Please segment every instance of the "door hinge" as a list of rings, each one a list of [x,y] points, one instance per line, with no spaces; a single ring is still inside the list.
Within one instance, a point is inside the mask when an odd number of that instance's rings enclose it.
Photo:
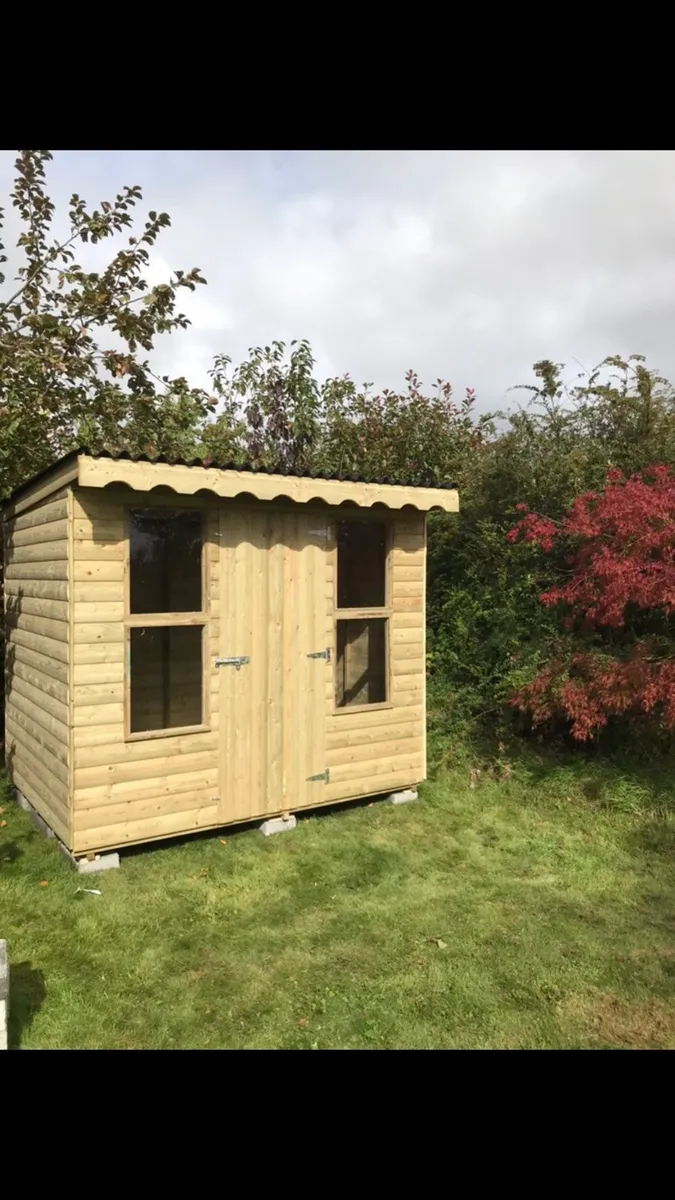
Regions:
[[[325,649],[320,651],[307,653],[307,657],[314,659],[323,659],[328,662],[332,661],[331,660],[331,652],[329,647]]]
[[[250,660],[249,656],[235,656],[231,657],[214,658],[214,666],[219,667],[225,665],[234,665],[238,671],[241,666],[249,664]]]
[[[324,772],[314,775],[307,777],[307,782],[322,782],[329,783],[330,779],[330,770],[328,767]]]

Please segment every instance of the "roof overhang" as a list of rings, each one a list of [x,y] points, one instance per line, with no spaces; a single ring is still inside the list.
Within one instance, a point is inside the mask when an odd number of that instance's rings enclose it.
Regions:
[[[459,512],[459,494],[455,488],[439,488],[268,473],[260,471],[109,457],[77,452],[18,491],[6,504],[5,519],[31,506],[65,483],[82,487],[103,489],[115,485],[127,486],[137,492],[151,493],[156,489],[170,489],[177,495],[208,493],[223,499],[252,498],[269,502],[287,500],[303,504],[321,502],[331,506],[354,504],[364,508],[383,505],[395,511],[408,507],[424,512],[434,509],[450,512]]]

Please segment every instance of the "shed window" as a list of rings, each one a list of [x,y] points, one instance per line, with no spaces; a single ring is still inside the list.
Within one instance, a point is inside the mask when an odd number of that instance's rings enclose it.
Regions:
[[[338,608],[367,608],[384,606],[386,598],[386,577],[387,531],[384,523],[370,520],[339,521],[337,531],[338,555],[338,591],[337,600]]]
[[[203,679],[202,626],[162,626],[158,627],[135,627],[130,630],[130,733],[136,733],[201,725],[203,720]]]
[[[136,614],[151,613],[198,612],[202,611],[202,570],[203,516],[200,510],[145,510],[131,510],[129,517],[130,591],[130,612]]]
[[[337,620],[337,689],[336,704],[340,707],[384,703],[386,699],[386,662],[387,620],[379,618],[370,620]]]
[[[131,509],[128,513],[128,554],[129,588],[126,622],[127,652],[128,722],[127,735],[133,737],[154,736],[205,727],[207,723],[204,664],[207,654],[208,614],[205,610],[204,515],[200,509],[168,509],[158,508]]]
[[[340,520],[337,525],[337,584],[335,602],[335,632],[336,654],[335,683],[335,707],[341,709],[386,704],[389,698],[389,626],[391,618],[388,573],[389,527],[385,522],[369,519]]]

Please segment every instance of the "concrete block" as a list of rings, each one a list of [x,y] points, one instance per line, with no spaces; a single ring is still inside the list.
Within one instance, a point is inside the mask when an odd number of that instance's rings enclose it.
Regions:
[[[409,788],[403,790],[391,793],[387,798],[387,802],[397,805],[412,802],[418,798],[418,792],[416,788]]]
[[[112,869],[118,869],[120,865],[119,853],[115,852],[97,855],[93,861],[82,859],[76,860],[76,865],[78,873],[85,875],[92,874]]]
[[[297,823],[295,815],[292,815],[285,819],[281,817],[267,820],[261,824],[259,828],[261,833],[266,837],[294,829]]]
[[[27,812],[36,828],[47,837],[55,840],[60,851],[70,864],[81,874],[92,874],[120,867],[119,853],[115,852],[96,856],[94,860],[77,859],[60,840],[34,808],[18,789],[15,789],[16,802],[23,811]]]
[[[6,940],[0,940],[0,1050],[8,1050],[9,990],[9,966],[7,955]]]
[[[113,852],[96,856],[92,861],[76,858],[61,841],[57,839],[57,846],[70,865],[80,874],[92,874],[111,869],[116,869],[120,867],[119,853]]]
[[[77,861],[68,848],[59,839],[57,842],[57,846],[60,852],[67,861],[69,865],[76,868],[77,866]]]

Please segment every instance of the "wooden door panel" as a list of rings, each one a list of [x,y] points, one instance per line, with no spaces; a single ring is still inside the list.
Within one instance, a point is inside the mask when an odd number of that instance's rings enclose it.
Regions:
[[[317,518],[294,510],[241,510],[221,512],[221,657],[246,656],[250,661],[238,670],[233,666],[220,666],[221,746],[221,815],[224,823],[311,806],[321,799],[322,783],[307,779],[325,770],[325,660],[307,657],[323,647],[326,549]]]

